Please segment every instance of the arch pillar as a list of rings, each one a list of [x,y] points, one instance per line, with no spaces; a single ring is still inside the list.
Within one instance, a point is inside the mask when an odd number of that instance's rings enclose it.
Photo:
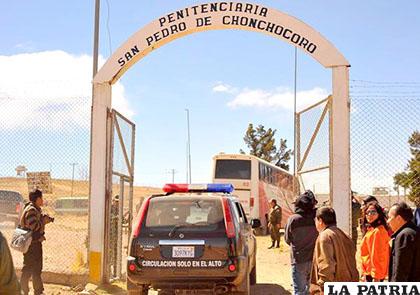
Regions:
[[[333,94],[330,119],[330,171],[330,197],[332,204],[337,216],[337,225],[348,234],[351,235],[351,187],[350,164],[350,111],[349,88],[349,67],[345,66],[332,67],[332,84]]]
[[[106,190],[108,186],[107,181],[110,173],[107,160],[108,156],[108,148],[109,144],[107,120],[108,115],[108,111],[111,107],[112,87],[110,83],[94,83],[93,88],[91,127],[91,145],[90,186],[89,226],[89,281],[98,283],[103,280],[104,269],[105,233],[106,200],[109,195]]]

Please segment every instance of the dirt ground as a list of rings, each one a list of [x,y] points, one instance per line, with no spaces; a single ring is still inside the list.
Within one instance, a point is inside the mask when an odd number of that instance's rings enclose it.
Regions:
[[[270,237],[265,236],[263,237],[257,237],[258,250],[257,255],[257,285],[253,286],[251,290],[251,294],[256,295],[273,295],[292,294],[290,262],[289,251],[289,247],[282,241],[280,249],[266,249],[271,244]],[[45,294],[52,295],[56,295],[79,294],[72,290],[72,287],[48,284],[46,286]],[[125,294],[124,285],[123,283],[118,283],[112,286],[103,287],[90,294]],[[149,291],[149,295],[157,295],[158,291]]]

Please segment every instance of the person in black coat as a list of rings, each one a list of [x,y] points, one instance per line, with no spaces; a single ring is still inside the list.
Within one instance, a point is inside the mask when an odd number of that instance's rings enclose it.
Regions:
[[[312,262],[315,245],[318,236],[318,232],[315,225],[315,220],[316,212],[315,205],[318,203],[313,193],[309,190],[301,194],[294,203],[295,207],[295,213],[289,217],[285,229],[285,241],[291,248],[291,255],[292,275],[294,294],[309,294],[310,280],[310,275],[312,267]]]
[[[388,224],[394,233],[392,236],[392,245],[388,276],[390,282],[420,282],[420,229],[412,222],[413,216],[411,208],[404,202],[400,202],[391,207],[388,214]]]

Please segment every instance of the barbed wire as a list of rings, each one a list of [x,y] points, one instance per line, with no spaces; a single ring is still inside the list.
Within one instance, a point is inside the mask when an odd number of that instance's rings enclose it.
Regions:
[[[360,83],[373,84],[378,84],[385,85],[383,84],[394,85],[419,85],[420,87],[420,82],[414,81],[406,82],[408,81],[374,81],[366,80],[354,79],[350,79],[350,82]]]

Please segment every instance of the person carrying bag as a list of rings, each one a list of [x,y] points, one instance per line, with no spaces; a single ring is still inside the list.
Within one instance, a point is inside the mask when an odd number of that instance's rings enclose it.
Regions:
[[[23,252],[23,264],[21,280],[21,288],[25,295],[29,294],[29,280],[32,276],[34,291],[34,295],[38,295],[43,294],[44,289],[41,276],[43,265],[43,255],[42,242],[45,241],[45,225],[54,221],[54,218],[49,217],[48,215],[42,214],[43,198],[41,190],[34,190],[28,194],[30,201],[25,205],[20,224],[21,230],[27,231],[28,235],[31,233],[31,242],[26,252]],[[30,238],[28,238],[25,243],[26,246]]]

